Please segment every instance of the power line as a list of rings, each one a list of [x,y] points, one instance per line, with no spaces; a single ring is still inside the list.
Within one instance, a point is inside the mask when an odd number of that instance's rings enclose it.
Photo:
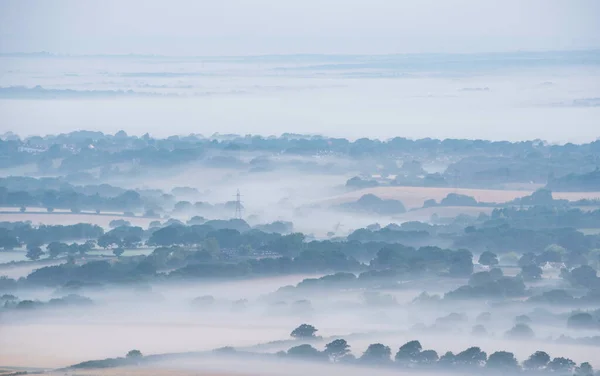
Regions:
[[[242,219],[242,208],[241,195],[239,189],[238,189],[236,194],[235,209],[235,213],[234,218],[237,219]]]

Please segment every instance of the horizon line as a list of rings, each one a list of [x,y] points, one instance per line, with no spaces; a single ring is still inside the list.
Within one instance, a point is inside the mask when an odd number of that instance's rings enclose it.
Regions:
[[[525,54],[577,53],[600,53],[600,47],[594,48],[570,49],[542,50],[529,50],[519,49],[511,51],[469,52],[420,52],[386,53],[276,53],[254,54],[243,54],[237,55],[233,54],[221,55],[173,55],[138,53],[88,53],[84,54],[72,53],[59,53],[46,51],[22,52],[17,51],[11,52],[0,52],[0,57],[46,57],[50,58],[54,57],[58,58],[69,57],[75,58],[108,57],[122,58],[131,57],[158,58],[186,58],[190,59],[209,58],[252,58],[275,57],[361,57],[378,56],[382,57],[389,56],[459,56]]]

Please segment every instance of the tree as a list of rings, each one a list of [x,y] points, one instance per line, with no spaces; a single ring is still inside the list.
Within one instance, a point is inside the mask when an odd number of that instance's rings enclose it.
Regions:
[[[408,342],[400,347],[398,352],[396,353],[395,358],[396,361],[402,363],[407,363],[415,361],[422,349],[420,342],[416,340]]]
[[[576,285],[580,285],[588,288],[592,288],[598,285],[598,279],[596,270],[588,265],[584,265],[573,269],[570,273],[570,278],[569,278],[572,283]]]
[[[468,285],[474,287],[479,286],[483,286],[491,283],[495,281],[494,280],[491,275],[492,274],[488,271],[481,271],[483,272],[478,272],[471,275],[468,282]]]
[[[422,350],[415,358],[416,362],[417,362],[424,365],[429,365],[433,364],[437,362],[439,358],[437,352],[434,350]]]
[[[312,346],[307,344],[296,346],[289,349],[287,353],[288,356],[298,358],[316,360],[321,360],[326,359],[325,354],[320,352]]]
[[[113,254],[118,257],[120,257],[125,251],[125,249],[120,247],[113,249]]]
[[[446,366],[446,367],[454,365],[456,361],[456,355],[454,355],[450,350],[443,355],[439,358],[438,364],[441,366]]]
[[[127,247],[128,248],[135,248],[140,244],[142,240],[140,236],[133,234],[128,234],[123,238],[122,242],[123,246]]]
[[[114,219],[116,220],[111,220],[109,223],[109,227],[112,228],[116,228],[122,226],[131,226],[131,224],[130,222],[123,219]]]
[[[455,364],[471,367],[477,366],[481,366],[485,362],[487,358],[487,354],[478,347],[471,347],[455,355]]]
[[[202,248],[208,252],[214,257],[217,256],[220,251],[220,247],[219,243],[217,239],[213,237],[210,237],[205,239],[202,245]]]
[[[148,242],[149,245],[153,245],[168,246],[180,243],[180,226],[171,225],[161,228],[157,230],[152,233]]]
[[[518,362],[513,353],[504,351],[498,351],[491,354],[488,359],[486,363],[486,367],[492,369],[497,370],[508,371],[506,372],[515,371],[518,369]]]
[[[325,345],[325,352],[335,363],[341,358],[346,355],[350,352],[350,347],[345,339],[337,339]]]
[[[547,368],[555,372],[567,373],[571,373],[576,365],[574,361],[568,358],[561,357],[557,357],[548,363]]]
[[[25,256],[31,260],[38,260],[43,254],[43,252],[39,246],[29,247],[28,245],[28,250]]]
[[[505,334],[507,338],[518,339],[533,338],[535,335],[533,331],[528,325],[522,323],[518,323],[520,324],[517,324],[511,329],[505,333]]]
[[[473,335],[480,336],[488,334],[486,329],[483,325],[479,324],[474,326],[473,326],[471,334]]]
[[[98,238],[97,244],[101,247],[106,249],[114,245],[120,246],[121,244],[121,240],[115,235],[110,233],[106,233]]]
[[[314,327],[314,326],[307,324],[302,324],[291,332],[291,337],[298,339],[315,338],[315,333],[319,330]]]
[[[389,347],[379,343],[369,345],[367,349],[363,354],[360,359],[363,362],[373,364],[380,364],[390,362],[391,350]]]
[[[487,266],[494,266],[498,264],[499,263],[497,255],[489,251],[485,251],[480,255],[479,260],[478,259],[479,264]]]
[[[593,368],[590,363],[586,362],[585,362],[575,369],[575,375],[578,376],[593,376],[594,374]]]
[[[156,221],[151,221],[149,224],[149,228],[153,228],[160,227],[162,222],[154,220]]]
[[[527,265],[525,265],[521,268],[521,272],[520,274],[522,278],[526,281],[531,281],[540,280],[542,277],[543,271],[539,266],[531,264]]]
[[[135,349],[130,351],[126,354],[127,359],[128,358],[133,359],[144,357],[143,356],[140,350]]]
[[[598,323],[590,313],[581,312],[573,315],[568,318],[567,323],[568,327],[576,329],[590,329],[598,327],[600,323]]]
[[[523,365],[526,370],[540,370],[546,367],[550,360],[550,356],[546,352],[538,351],[533,354],[526,360],[523,363]]]
[[[69,247],[66,243],[58,242],[52,242],[48,244],[46,248],[49,254],[50,259],[51,258],[55,258],[61,254],[62,253],[67,253],[69,249]]]
[[[536,256],[533,252],[529,252],[522,255],[518,262],[518,266],[523,267],[529,265],[537,265],[536,262]]]
[[[472,253],[467,250],[461,249],[453,252],[450,256],[450,260],[449,275],[457,277],[463,277],[470,276],[473,271]]]
[[[9,230],[4,228],[0,228],[0,248],[1,248],[5,250],[11,250],[15,248],[20,246],[20,243],[18,239],[14,234],[13,232]]]

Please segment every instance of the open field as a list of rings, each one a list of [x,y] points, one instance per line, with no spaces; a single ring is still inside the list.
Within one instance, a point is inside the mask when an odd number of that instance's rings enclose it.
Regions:
[[[388,199],[394,199],[402,201],[407,208],[414,208],[421,207],[426,199],[434,199],[438,202],[450,193],[454,193],[466,195],[474,197],[478,202],[496,202],[500,203],[510,201],[516,198],[523,197],[531,194],[533,190],[503,190],[481,189],[455,188],[417,187],[400,187],[379,187],[364,189],[346,193],[329,199],[328,202],[333,203],[340,203],[355,200],[366,194],[373,194],[381,198]],[[583,199],[593,199],[600,198],[600,192],[553,192],[554,199],[566,199],[572,201]]]
[[[60,376],[70,375],[85,376],[146,376],[150,375],[157,376],[225,376],[246,375],[250,375],[250,373],[222,373],[205,371],[201,371],[190,369],[165,368],[153,367],[117,367],[119,368],[98,369],[76,370],[67,372],[63,371],[59,371],[47,373],[47,375]]]

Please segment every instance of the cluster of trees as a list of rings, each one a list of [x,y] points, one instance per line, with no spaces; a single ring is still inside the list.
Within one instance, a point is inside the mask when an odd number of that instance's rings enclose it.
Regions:
[[[8,186],[18,188],[13,191],[5,186],[0,186],[0,206],[7,207],[19,207],[23,212],[28,207],[35,207],[46,208],[47,212],[52,212],[56,209],[65,209],[74,212],[78,212],[84,210],[96,212],[107,211],[115,211],[119,212],[128,211],[139,211],[149,204],[138,192],[131,190],[121,192],[120,189],[108,186],[108,188],[98,187],[95,193],[91,194],[84,193],[95,190],[90,188],[86,189],[80,188],[76,189],[68,183],[65,188],[61,183],[55,184],[61,187],[58,189],[49,189],[43,186],[32,190],[25,190],[32,184],[24,184],[22,185],[14,183],[8,183]],[[100,195],[107,191],[112,195]],[[40,179],[40,184],[46,180]],[[121,193],[113,195],[117,191]]]
[[[548,182],[547,187],[556,191],[585,191],[596,192],[600,191],[600,169],[597,169],[588,173],[571,173],[561,177],[552,179]]]
[[[593,249],[600,248],[600,235],[585,235],[581,232],[573,228],[532,229],[516,228],[507,224],[491,225],[488,226],[477,227],[471,226],[465,228],[465,232],[455,239],[453,245],[457,248],[466,248],[476,252],[488,250],[499,254],[513,251],[518,253],[539,252],[554,244],[558,245],[569,251],[578,253],[587,252]]]
[[[508,277],[504,276],[500,268],[495,268],[489,271],[478,272],[471,275],[467,285],[462,286],[455,290],[449,292],[445,294],[445,298],[450,299],[492,298],[519,297],[525,295],[526,287],[521,277]]]
[[[104,234],[104,230],[100,227],[96,225],[82,223],[73,225],[42,225],[35,227],[27,222],[2,222],[0,225],[0,248],[6,250],[17,248],[26,243],[28,249],[39,247],[44,244],[48,244],[54,242],[70,241],[86,239],[97,239]]]
[[[369,169],[383,173],[398,175],[400,184],[416,184],[434,186],[447,185],[460,175],[461,184],[468,186],[491,186],[512,182],[535,182],[546,183],[548,176],[563,176],[570,173],[587,174],[595,170],[598,163],[598,142],[579,145],[545,145],[540,142],[529,142],[517,143],[476,140],[438,140],[432,139],[410,140],[403,138],[394,138],[386,141],[363,139],[351,141],[345,139],[298,135],[285,135],[267,138],[259,136],[214,135],[208,139],[198,135],[174,136],[163,139],[154,139],[147,134],[141,137],[131,136],[122,131],[114,135],[107,135],[99,132],[80,131],[67,134],[31,137],[23,140],[12,136],[0,141],[0,153],[3,157],[0,167],[13,167],[25,164],[37,164],[40,171],[76,172],[107,167],[137,159],[140,169],[146,166],[161,167],[177,166],[187,162],[202,160],[208,165],[263,170],[269,168],[270,162],[262,155],[260,163],[246,163],[232,154],[241,152],[282,153],[290,155],[332,155],[345,156],[358,161]],[[454,163],[442,174],[426,174],[415,159],[433,160],[440,156],[451,157],[459,162]],[[591,178],[569,178],[568,182],[584,189],[590,189],[595,186],[587,183]],[[394,162],[399,159],[406,160],[401,168]],[[319,168],[315,162],[313,168]]]
[[[559,208],[539,205],[526,208],[509,207],[503,208],[498,208],[493,210],[490,220],[481,225],[489,227],[503,225],[508,225],[515,228],[526,229],[546,229],[569,228],[600,228],[600,210],[583,210],[576,208]]]
[[[473,197],[466,195],[454,193],[450,193],[438,203],[435,199],[429,199],[424,201],[423,208],[436,207],[452,206],[469,207],[473,207],[477,206],[482,207],[492,207],[502,205],[502,204],[491,203],[479,202]]]
[[[365,194],[356,201],[338,205],[339,209],[377,214],[382,215],[393,215],[405,213],[406,209],[401,201],[390,199],[382,199],[373,194]]]
[[[473,256],[471,252],[465,249],[453,250],[430,246],[418,248],[409,247],[398,244],[389,244],[380,249],[377,253],[375,257],[370,263],[370,267],[374,269],[393,269],[413,274],[419,274],[427,272],[434,273],[446,272],[448,275],[460,277],[469,276],[473,271]]]
[[[400,347],[393,357],[392,348],[380,343],[371,344],[358,359],[351,352],[351,347],[345,339],[337,339],[326,344],[324,350],[320,351],[309,344],[304,344],[290,348],[287,352],[283,352],[278,355],[290,358],[314,361],[328,361],[336,363],[361,364],[372,366],[400,367],[406,369],[433,369],[437,368],[462,372],[471,372],[513,374],[522,372],[536,374],[552,373],[562,375],[593,376],[595,371],[589,362],[582,363],[578,366],[573,360],[563,357],[552,357],[544,351],[537,351],[520,364],[512,352],[502,351],[497,351],[489,355],[478,347],[471,347],[461,352],[455,354],[449,351],[440,356],[435,350],[424,349],[418,340],[409,341]],[[296,332],[303,327],[317,331],[314,327],[305,324],[291,333]],[[294,336],[302,341],[313,336]]]
[[[70,263],[40,268],[32,272],[22,283],[28,284],[56,286],[72,281],[107,283],[120,283],[151,278],[159,278],[158,271],[171,272],[161,275],[176,279],[219,279],[245,278],[264,275],[275,275],[295,273],[314,273],[337,269],[350,270],[362,268],[361,264],[339,252],[333,252],[313,250],[306,250],[293,258],[286,257],[249,259],[238,262],[224,261],[221,257],[221,253],[215,250],[215,245],[208,242],[199,249],[189,250],[178,247],[160,247],[147,257],[139,256],[125,259],[117,263],[111,263],[107,261],[91,261],[81,265]]]
[[[86,307],[94,304],[92,300],[86,297],[75,294],[69,294],[61,298],[53,298],[45,302],[34,300],[19,300],[16,296],[4,294],[0,299],[0,306],[6,309],[23,310],[27,310],[43,308],[79,307]]]
[[[195,249],[176,247],[160,247],[148,256],[136,256],[114,264],[104,261],[93,261],[80,266],[70,263],[37,269],[27,277],[26,282],[41,285],[60,285],[74,280],[88,282],[117,283],[129,280],[143,279],[155,277],[157,272],[171,270],[167,275],[171,278],[244,278],[263,275],[274,275],[296,273],[314,273],[332,271],[365,271],[357,277],[350,273],[337,273],[314,281],[322,286],[335,286],[341,283],[357,283],[365,286],[375,281],[396,278],[401,275],[407,275],[413,278],[426,273],[445,273],[451,276],[469,276],[473,270],[472,255],[467,251],[454,251],[433,247],[426,247],[419,249],[400,246],[393,248],[385,247],[379,250],[369,266],[360,263],[352,257],[336,249],[329,249],[319,242],[304,243],[304,247],[293,257],[283,257],[247,258],[236,262],[228,258],[215,238],[209,237]],[[71,253],[69,246],[62,243],[52,243],[52,249],[56,248],[61,252]],[[299,287],[310,287],[313,283],[310,279],[304,281]],[[121,226],[106,233],[118,237],[114,233],[122,230]],[[230,235],[232,231],[218,230]],[[278,239],[287,238],[280,235]]]

